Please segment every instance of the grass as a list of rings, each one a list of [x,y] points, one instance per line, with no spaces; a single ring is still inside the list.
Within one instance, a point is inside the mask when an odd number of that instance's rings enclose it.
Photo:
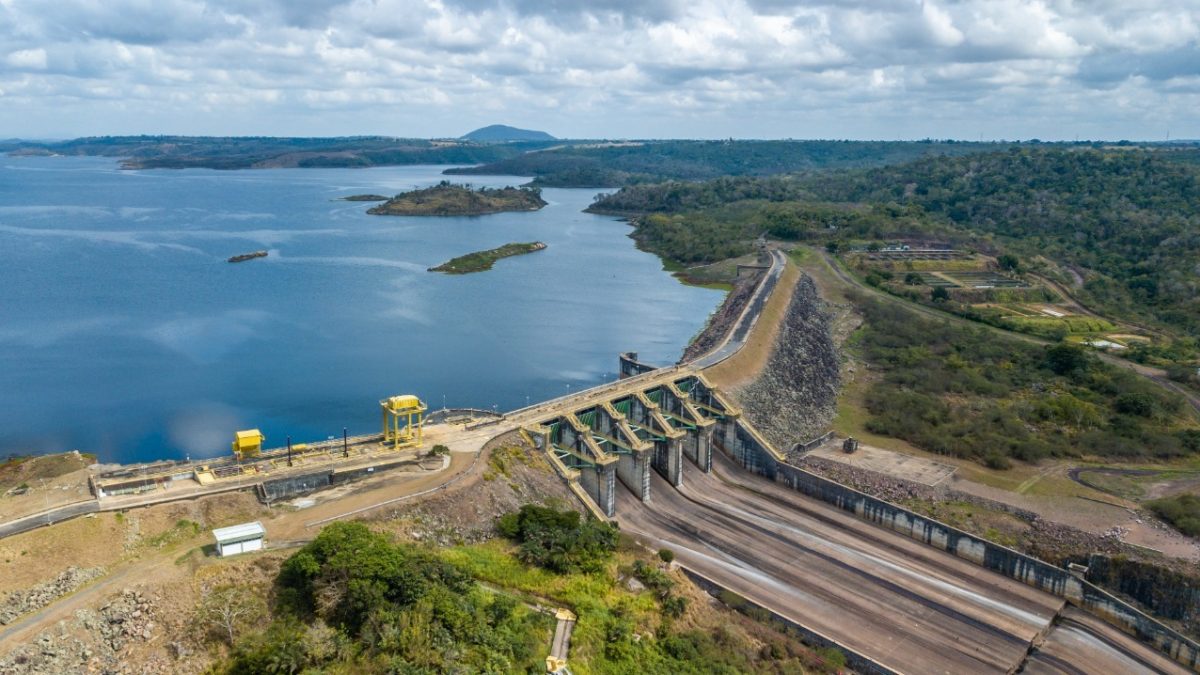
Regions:
[[[961,501],[929,502],[917,499],[903,501],[904,507],[962,530],[978,534],[993,542],[1012,548],[1017,548],[1021,542],[1021,535],[1029,529],[1029,525],[1016,516],[996,509],[990,509],[973,503]]]
[[[545,249],[546,245],[541,242],[530,242],[526,243],[508,243],[496,248],[474,252],[461,256],[456,257],[428,270],[434,272],[443,272],[449,274],[465,274],[485,271],[491,269],[498,260],[509,257],[531,253]]]
[[[833,651],[805,647],[793,636],[774,631],[749,612],[748,618],[716,606],[677,572],[659,571],[657,560],[627,536],[622,538],[614,555],[603,570],[592,573],[557,574],[541,568],[524,565],[515,558],[515,546],[504,540],[437,550],[439,557],[462,567],[493,592],[506,594],[543,607],[571,609],[578,617],[572,636],[569,658],[571,670],[582,675],[637,672],[654,673],[713,673],[755,672],[774,673],[835,672],[844,662],[844,656]],[[661,595],[664,586],[670,596],[683,599],[681,613],[668,613]],[[648,588],[631,592],[622,580],[636,575]]]
[[[500,476],[510,479],[512,478],[511,472],[514,466],[518,464],[537,469],[545,469],[546,467],[535,465],[530,456],[522,449],[516,446],[501,446],[492,451],[488,460],[488,468],[484,473],[483,477],[485,481],[490,481]]]
[[[26,483],[33,485],[35,481],[52,479],[87,467],[94,459],[94,455],[79,453],[68,452],[49,455],[33,456],[14,455],[0,462],[0,490],[5,490]]]
[[[1186,535],[1200,538],[1200,495],[1177,495],[1175,496],[1151,501],[1146,505],[1158,516]]]
[[[517,591],[531,600],[550,600],[574,611],[579,619],[573,632],[570,659],[574,671],[585,674],[594,671],[592,661],[602,661],[608,637],[604,629],[614,617],[614,611],[633,621],[636,632],[649,632],[658,630],[658,606],[650,593],[631,594],[616,582],[616,568],[625,556],[618,556],[603,574],[556,574],[541,568],[524,565],[513,556],[514,546],[501,540],[494,540],[483,544],[450,548],[442,553],[443,558],[463,566],[477,579],[502,588]]]

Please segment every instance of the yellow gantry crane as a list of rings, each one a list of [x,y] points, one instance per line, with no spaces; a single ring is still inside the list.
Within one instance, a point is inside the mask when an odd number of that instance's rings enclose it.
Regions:
[[[262,449],[262,443],[266,439],[259,429],[250,429],[236,432],[234,441],[232,443],[232,452],[239,461],[245,457],[252,457],[260,453]]]
[[[394,449],[417,446],[421,445],[422,439],[423,413],[427,410],[427,405],[414,395],[399,395],[380,400],[382,415],[383,441],[384,445],[391,443]]]

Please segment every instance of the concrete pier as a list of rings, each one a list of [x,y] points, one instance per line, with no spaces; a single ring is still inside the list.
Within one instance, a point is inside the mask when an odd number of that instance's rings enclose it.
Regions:
[[[684,456],[703,472],[711,471],[715,438],[729,435],[741,413],[701,374],[675,368],[658,371],[637,361],[635,353],[621,355],[621,369],[628,377],[590,399],[563,401],[564,407],[522,428],[540,449],[549,453],[565,467],[578,472],[578,481],[589,495],[595,495],[597,508],[611,517],[615,503],[607,490],[611,472],[640,502],[651,502],[651,467],[673,487],[682,486]]]

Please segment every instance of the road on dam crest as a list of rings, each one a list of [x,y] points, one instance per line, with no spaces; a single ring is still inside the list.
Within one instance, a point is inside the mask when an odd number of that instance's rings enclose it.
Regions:
[[[1076,672],[1113,672],[1111,666],[1123,664],[1122,672],[1186,672],[1165,658],[1102,622],[1088,623],[1089,640],[1051,626],[1064,600],[858,519],[830,505],[810,499],[742,470],[720,452],[713,452],[715,474],[705,474],[690,467],[678,491],[654,473],[651,502],[644,505],[627,491],[619,491],[618,519],[622,529],[653,544],[673,549],[682,565],[894,671],[904,673],[1012,673],[1024,663],[1032,643],[1045,639],[1058,654],[1066,653]],[[1057,661],[1046,658],[1032,664],[1052,673]],[[1072,624],[1069,630],[1079,632],[1081,624]]]

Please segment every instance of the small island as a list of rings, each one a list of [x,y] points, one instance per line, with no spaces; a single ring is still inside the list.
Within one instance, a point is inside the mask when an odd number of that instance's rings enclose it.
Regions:
[[[263,250],[231,256],[228,260],[229,263],[237,263],[259,258],[268,257],[268,251]]]
[[[475,252],[454,258],[436,267],[429,268],[428,271],[452,274],[464,274],[485,271],[491,269],[496,261],[508,257],[526,254],[545,249],[547,245],[538,241],[528,243],[509,243],[497,248]]]
[[[436,186],[401,193],[366,212],[375,215],[425,216],[447,216],[480,215],[516,211],[535,211],[548,204],[541,197],[541,189],[507,187],[498,189],[488,188],[474,189],[467,185],[452,184],[448,181],[443,181]]]
[[[342,201],[363,202],[378,202],[387,201],[389,198],[385,196],[373,194],[362,194],[358,195],[352,195],[340,198]]]

